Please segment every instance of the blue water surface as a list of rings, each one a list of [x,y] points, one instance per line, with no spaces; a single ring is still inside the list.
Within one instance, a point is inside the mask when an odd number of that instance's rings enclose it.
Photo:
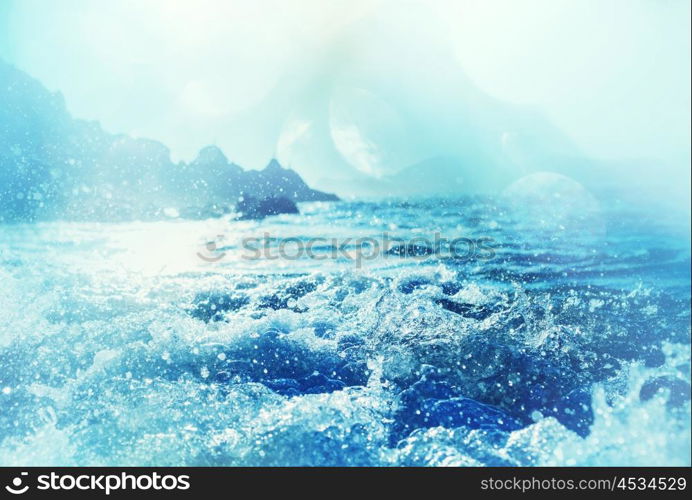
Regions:
[[[0,225],[0,464],[14,465],[690,465],[690,222],[649,212],[614,200],[584,209],[577,199],[529,205],[485,197],[450,199],[367,201],[301,204],[301,213],[251,221],[224,219],[135,222],[113,224],[61,222]],[[435,236],[485,242],[491,253],[462,253],[426,246]],[[405,245],[387,253],[357,238],[381,238],[384,233]],[[264,252],[260,257],[248,250],[248,237]],[[311,242],[311,255],[297,255],[297,248]]]

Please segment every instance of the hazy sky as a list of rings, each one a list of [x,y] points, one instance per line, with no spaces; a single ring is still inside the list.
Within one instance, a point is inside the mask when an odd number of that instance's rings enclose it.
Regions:
[[[447,67],[460,67],[477,87],[493,97],[537,109],[556,125],[585,153],[598,158],[635,159],[647,158],[687,168],[690,151],[690,1],[682,0],[476,0],[403,2],[370,0],[218,0],[171,1],[167,0],[0,0],[0,55],[42,81],[49,89],[62,91],[74,116],[100,120],[107,130],[155,138],[168,144],[176,158],[189,159],[205,144],[231,145],[228,129],[222,125],[264,100],[290,70],[328,63],[318,57],[355,24],[374,15],[396,20],[414,7],[430,11],[392,58],[406,58],[407,48],[418,39],[434,38],[451,48]],[[228,156],[251,168],[259,168],[275,151],[257,151]],[[355,58],[369,48],[351,45],[340,57]],[[416,74],[416,59],[409,61],[411,74]],[[387,37],[387,26],[373,37]],[[435,77],[445,78],[444,70]]]

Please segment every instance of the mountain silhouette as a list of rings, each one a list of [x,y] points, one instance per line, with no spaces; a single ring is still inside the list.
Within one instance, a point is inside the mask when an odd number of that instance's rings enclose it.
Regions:
[[[105,132],[98,123],[71,118],[61,93],[51,93],[39,82],[17,68],[0,61],[0,150],[0,222],[16,222],[55,219],[78,220],[113,220],[158,219],[174,212],[192,218],[215,216],[229,212],[239,199],[248,196],[254,198],[285,198],[293,202],[338,200],[338,196],[311,189],[295,171],[284,168],[274,159],[261,171],[247,171],[230,161],[218,147],[212,145],[202,149],[193,161],[174,163],[166,146],[158,141]]]

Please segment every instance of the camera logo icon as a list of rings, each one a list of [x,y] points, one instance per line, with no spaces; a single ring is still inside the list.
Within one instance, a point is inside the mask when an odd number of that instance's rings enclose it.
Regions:
[[[23,477],[29,474],[26,472],[21,472],[19,477],[13,478],[11,485],[6,485],[5,488],[8,492],[12,494],[19,495],[25,493],[29,488],[28,484],[22,487],[23,481]]]
[[[224,236],[219,234],[216,241],[210,241],[205,244],[206,253],[197,252],[197,256],[201,259],[205,261],[210,263],[217,262],[225,257],[226,253],[224,252],[220,252],[217,246],[217,241],[223,240]]]

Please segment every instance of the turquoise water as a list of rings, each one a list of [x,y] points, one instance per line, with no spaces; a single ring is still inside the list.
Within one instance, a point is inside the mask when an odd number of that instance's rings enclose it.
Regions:
[[[558,203],[531,206],[478,197],[454,200],[318,203],[301,205],[301,213],[248,222],[223,219],[110,224],[57,222],[0,226],[0,464],[11,465],[690,465],[690,222],[651,214],[614,201],[608,206]],[[436,236],[487,242],[492,254],[455,254],[443,245],[439,252],[376,253],[357,238],[380,238],[385,233],[424,250]],[[247,237],[269,242],[262,257],[250,259]],[[311,255],[274,258],[281,248],[290,256],[312,241]]]

